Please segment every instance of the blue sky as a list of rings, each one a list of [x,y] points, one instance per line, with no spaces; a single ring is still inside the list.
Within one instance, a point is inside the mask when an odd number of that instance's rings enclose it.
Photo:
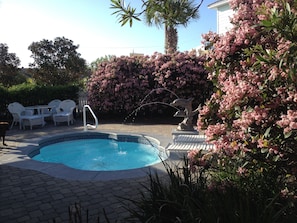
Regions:
[[[21,66],[26,67],[33,60],[30,58],[31,52],[27,49],[31,43],[40,41],[44,39],[53,40],[57,37],[64,37],[73,41],[75,45],[79,45],[78,51],[85,60],[90,63],[103,56],[108,55],[117,55],[115,56],[128,55],[131,53],[143,53],[148,56],[156,52],[164,53],[164,30],[153,27],[148,27],[143,21],[139,22],[135,21],[132,28],[127,25],[123,27],[119,24],[115,15],[111,15],[113,11],[109,8],[111,4],[110,0],[0,0],[0,43],[6,43],[8,46],[9,53],[14,53],[21,59]],[[178,49],[181,51],[191,50],[201,44],[201,34],[211,31],[216,31],[216,11],[212,9],[208,9],[207,6],[216,0],[204,0],[203,4],[200,9],[200,19],[191,21],[185,29],[183,26],[178,27],[179,39]],[[125,0],[133,6],[141,5],[141,0]],[[197,4],[201,0],[196,0]]]

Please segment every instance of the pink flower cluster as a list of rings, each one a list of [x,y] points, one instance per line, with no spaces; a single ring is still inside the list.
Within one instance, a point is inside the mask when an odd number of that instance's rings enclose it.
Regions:
[[[246,98],[257,98],[259,95],[259,90],[260,92],[258,85],[253,84],[250,80],[256,81],[258,78],[257,76],[256,79],[252,79],[254,75],[248,75],[253,73],[251,72],[247,72],[245,76],[239,74],[241,73],[237,72],[233,76],[229,76],[225,81],[221,81],[221,90],[226,93],[222,96],[221,101],[220,107],[221,107],[220,111],[228,110],[235,106],[235,105],[242,101]]]
[[[284,133],[286,133],[290,132],[294,130],[297,131],[297,110],[289,110],[288,109],[287,114],[281,115],[281,120],[277,121],[276,124],[280,126],[280,127],[284,129]]]
[[[193,172],[198,171],[196,170],[200,167],[204,167],[204,168],[209,166],[212,161],[214,153],[210,151],[208,152],[206,152],[200,149],[194,149],[189,151],[187,157],[189,160],[190,170]]]
[[[258,107],[260,106],[255,106],[253,109],[242,111],[241,117],[238,119],[234,120],[233,125],[234,128],[237,129],[247,130],[249,126],[250,126],[253,124],[260,126],[266,122],[269,118],[268,116],[269,114],[269,109],[264,107],[265,108]]]

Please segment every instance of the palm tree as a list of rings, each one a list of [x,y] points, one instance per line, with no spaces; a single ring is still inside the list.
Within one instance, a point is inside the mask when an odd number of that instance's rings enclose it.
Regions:
[[[132,8],[129,3],[126,7],[124,1],[125,0],[111,0],[112,4],[110,8],[118,10],[112,14],[116,14],[119,18],[119,22],[123,27],[128,21],[131,27],[134,19],[140,21],[140,17],[143,13],[145,18],[145,22],[150,26],[154,24],[158,27],[164,27],[165,31],[165,53],[168,54],[173,53],[177,51],[178,37],[177,26],[182,25],[186,27],[191,19],[198,19],[199,15],[198,10],[203,2],[203,0],[197,5],[194,4],[194,0],[142,0],[143,4],[143,12],[137,13],[135,8]]]

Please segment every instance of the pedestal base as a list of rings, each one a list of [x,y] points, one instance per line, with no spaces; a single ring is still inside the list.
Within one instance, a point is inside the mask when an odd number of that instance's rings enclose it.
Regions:
[[[197,130],[189,131],[175,130],[172,131],[173,142],[175,138],[180,135],[199,135],[199,132]]]

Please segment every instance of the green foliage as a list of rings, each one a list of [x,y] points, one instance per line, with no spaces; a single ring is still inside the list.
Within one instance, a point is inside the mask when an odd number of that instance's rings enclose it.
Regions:
[[[182,0],[178,1],[170,0],[161,1],[149,0],[144,3],[145,9],[145,17],[146,21],[150,26],[153,22],[157,26],[165,25],[168,27],[175,27],[179,25],[187,26],[187,25],[191,19],[198,19],[199,15],[198,10],[203,1],[199,5],[195,5],[195,2],[192,0]]]
[[[128,21],[131,28],[132,27],[133,21],[134,19],[140,21],[139,17],[140,15],[140,13],[136,13],[136,9],[131,7],[129,3],[126,7],[124,1],[125,0],[111,0],[112,3],[111,8],[117,10],[111,14],[117,14],[118,20],[119,18],[119,23],[121,23],[121,26],[124,26]]]
[[[19,83],[19,70],[18,66],[20,65],[20,61],[18,57],[13,53],[8,53],[8,47],[6,44],[0,43],[0,84],[7,87],[11,86],[15,84]]]
[[[255,184],[251,188],[244,183],[236,185],[227,180],[213,181],[216,176],[224,173],[210,167],[200,166],[198,171],[192,172],[189,168],[189,161],[185,158],[182,167],[178,166],[171,166],[167,163],[164,163],[167,171],[167,176],[149,173],[149,185],[142,185],[146,189],[141,192],[141,199],[135,199],[123,198],[133,203],[132,207],[126,209],[131,213],[131,217],[127,220],[133,222],[137,220],[144,223],[168,223],[173,222],[198,223],[227,223],[231,222],[242,223],[249,223],[253,222],[260,223],[285,223],[294,222],[297,216],[297,212],[295,208],[292,200],[281,197],[278,193],[278,184],[271,181],[270,185],[266,184],[263,188],[263,183],[266,179],[256,178],[249,178],[249,185]]]
[[[92,72],[96,71],[96,70],[98,67],[100,63],[105,62],[111,61],[115,56],[116,55],[106,55],[106,56],[98,58],[90,64],[90,68]]]
[[[146,22],[149,25],[155,24],[158,27],[164,27],[165,31],[165,53],[175,53],[177,50],[178,36],[176,27],[179,25],[187,26],[187,25],[191,19],[198,19],[199,17],[198,10],[202,4],[203,0],[201,0],[200,4],[194,5],[195,1],[191,0],[166,0],[160,1],[152,0],[142,1],[142,12],[136,12],[136,8],[130,6],[130,4],[125,5],[124,0],[111,0],[111,9],[116,10],[111,14],[116,14],[118,18],[119,22],[123,26],[128,22],[131,28],[134,20],[140,21],[140,16],[144,13]]]
[[[66,37],[58,37],[53,41],[45,40],[45,39],[39,42],[34,42],[29,46],[29,50],[31,50],[34,61],[30,66],[33,68],[33,76],[38,84],[47,85],[55,85],[79,83],[82,78],[89,76],[89,71],[87,68],[85,60],[81,58],[79,53],[77,52],[78,46],[73,45],[73,41],[65,38]]]
[[[24,83],[19,85],[15,85],[9,88],[0,87],[0,118],[4,118],[7,119],[11,117],[7,109],[8,104],[14,102],[18,102],[25,106],[29,106],[39,104],[43,105],[44,104],[48,104],[51,100],[56,99],[64,100],[67,99],[71,99],[77,101],[79,89],[79,86],[73,85],[46,86],[42,86],[30,83]]]
[[[6,109],[8,104],[9,99],[9,95],[8,90],[7,88],[0,85],[0,119],[7,119],[2,117],[6,117],[7,115]]]
[[[77,102],[77,98],[79,87],[74,85],[43,86],[32,84],[20,84],[22,85],[17,85],[10,88],[9,89],[10,96],[12,100],[17,101],[25,106],[27,106],[37,104],[46,104],[50,101],[54,99],[61,99],[59,100],[71,99]]]

